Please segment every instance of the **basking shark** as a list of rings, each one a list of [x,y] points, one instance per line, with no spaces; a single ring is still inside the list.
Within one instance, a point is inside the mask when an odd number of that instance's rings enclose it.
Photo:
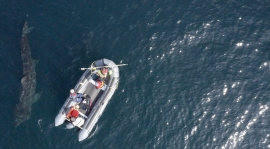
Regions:
[[[16,127],[21,123],[29,119],[29,118],[31,114],[31,105],[39,98],[40,94],[36,94],[35,92],[36,88],[36,77],[35,66],[37,62],[31,58],[31,53],[30,46],[29,46],[27,34],[30,32],[30,28],[28,28],[28,26],[27,21],[26,21],[23,28],[21,40],[21,57],[23,64],[23,76],[24,76],[21,80],[21,82],[22,88],[19,102],[16,106],[15,111],[15,127]]]

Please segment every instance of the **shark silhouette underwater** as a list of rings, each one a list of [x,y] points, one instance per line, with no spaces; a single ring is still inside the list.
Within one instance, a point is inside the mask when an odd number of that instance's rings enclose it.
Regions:
[[[36,77],[35,66],[37,62],[37,61],[32,59],[31,54],[31,50],[29,45],[28,40],[27,34],[29,33],[31,28],[28,28],[28,24],[26,20],[22,31],[21,44],[21,57],[23,64],[23,76],[24,76],[21,80],[21,84],[22,88],[19,102],[16,106],[14,111],[15,127],[19,125],[23,122],[29,119],[31,114],[31,107],[34,102],[40,97],[40,94],[36,94]]]

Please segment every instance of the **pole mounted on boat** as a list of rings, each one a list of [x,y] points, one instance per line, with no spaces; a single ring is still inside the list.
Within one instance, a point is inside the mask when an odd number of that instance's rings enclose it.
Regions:
[[[129,64],[119,64],[119,65],[105,66],[100,67],[96,67],[84,68],[80,68],[80,70],[83,70],[97,68],[102,68],[107,67],[108,69],[108,67],[112,68],[118,66],[125,66]]]

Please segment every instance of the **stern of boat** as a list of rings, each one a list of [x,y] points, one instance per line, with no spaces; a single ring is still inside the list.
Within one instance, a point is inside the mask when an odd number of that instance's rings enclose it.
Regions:
[[[87,138],[89,134],[87,130],[85,129],[81,129],[79,132],[78,136],[78,140],[81,141]]]
[[[59,113],[55,118],[55,126],[58,126],[64,123],[66,115],[65,117],[65,114]]]

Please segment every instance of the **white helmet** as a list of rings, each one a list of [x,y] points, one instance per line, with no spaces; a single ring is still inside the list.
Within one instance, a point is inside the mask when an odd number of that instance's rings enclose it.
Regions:
[[[73,94],[75,92],[74,89],[71,89],[70,92],[71,93]]]

